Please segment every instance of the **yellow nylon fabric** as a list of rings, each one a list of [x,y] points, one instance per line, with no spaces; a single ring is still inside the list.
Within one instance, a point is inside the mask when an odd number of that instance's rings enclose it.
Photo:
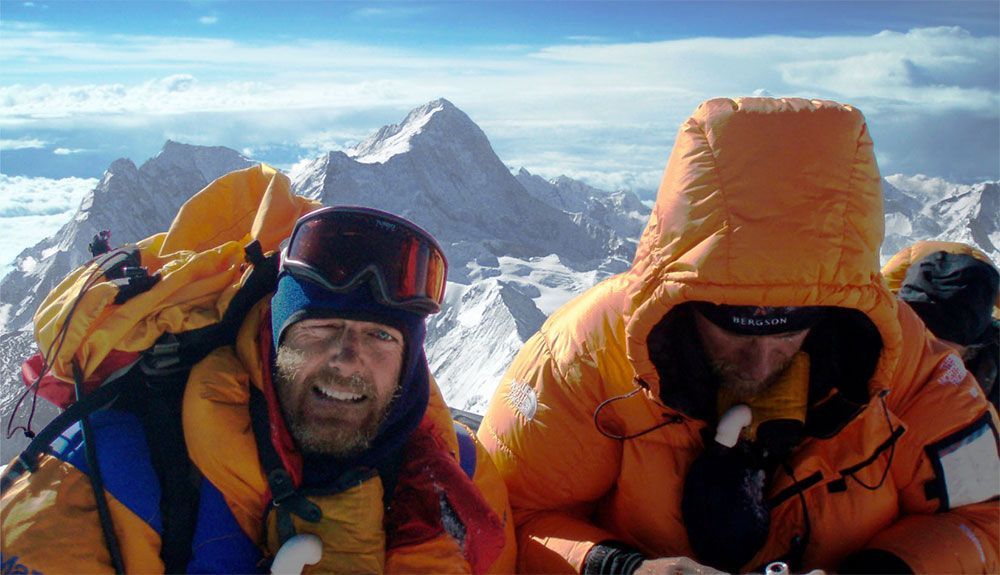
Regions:
[[[142,264],[150,274],[158,273],[162,279],[149,290],[120,305],[112,304],[118,288],[101,278],[94,260],[66,277],[44,300],[34,316],[35,338],[43,355],[53,351],[48,359],[53,376],[72,383],[72,362],[75,357],[87,378],[113,350],[136,351],[148,348],[165,332],[177,333],[206,326],[218,321],[249,274],[244,255],[244,245],[258,239],[265,253],[276,250],[281,240],[289,235],[297,218],[319,207],[319,203],[291,194],[289,178],[264,164],[222,176],[193,196],[181,209],[167,232],[154,235],[138,243]],[[60,331],[67,322],[65,337],[60,337]]]
[[[45,455],[37,471],[18,479],[0,501],[0,522],[2,533],[4,562],[14,559],[14,563],[25,566],[24,574],[34,570],[48,574],[85,574],[114,572],[98,518],[95,499],[88,477],[70,464]],[[106,497],[127,573],[162,573],[164,568],[159,556],[161,538],[152,527],[133,513],[109,493]]]

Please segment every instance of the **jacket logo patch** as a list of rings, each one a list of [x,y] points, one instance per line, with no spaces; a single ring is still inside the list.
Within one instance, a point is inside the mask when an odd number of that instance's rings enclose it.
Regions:
[[[514,380],[511,384],[508,392],[506,398],[510,405],[529,421],[533,419],[537,411],[537,395],[534,389],[526,383]]]
[[[965,379],[967,372],[964,363],[961,358],[954,354],[950,354],[939,364],[937,371],[939,374],[937,378],[939,383],[943,385],[958,385]]]

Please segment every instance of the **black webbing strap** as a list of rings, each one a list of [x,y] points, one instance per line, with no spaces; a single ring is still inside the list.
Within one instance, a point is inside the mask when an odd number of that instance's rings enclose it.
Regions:
[[[50,444],[72,425],[83,420],[86,415],[99,409],[116,398],[131,380],[126,376],[137,363],[133,362],[111,375],[104,384],[93,392],[79,399],[57,416],[38,432],[29,444],[9,466],[0,482],[0,493],[5,492],[16,479],[26,472],[33,472],[37,470],[37,462],[41,454],[48,450]]]
[[[200,476],[188,455],[182,420],[182,403],[188,372],[184,371],[164,378],[143,377],[143,385],[135,386],[136,403],[135,410],[139,412],[147,442],[150,447],[150,458],[161,488],[159,507],[162,519],[162,525],[160,557],[163,561],[166,573],[186,573],[192,554],[192,543],[196,528],[200,496]]]
[[[116,573],[125,574],[124,564],[104,490],[103,479],[97,456],[95,440],[88,413],[81,418],[83,438],[87,463],[90,469],[89,478],[95,500],[102,531],[106,546],[109,552],[112,565]],[[78,362],[74,360],[72,365],[77,402],[84,400],[84,376]]]
[[[254,266],[244,284],[232,298],[220,321],[204,327],[178,334],[165,334],[144,354],[143,365],[144,372],[151,375],[167,375],[175,371],[186,370],[219,347],[233,344],[244,320],[252,307],[265,296],[276,288],[279,258],[279,254],[275,253],[266,257],[261,254],[258,241],[254,241],[245,248],[247,260]]]
[[[250,414],[260,460],[271,491],[273,507],[276,513],[279,542],[279,546],[296,534],[291,515],[296,515],[306,521],[314,523],[322,519],[322,510],[314,503],[297,491],[290,475],[284,466],[270,438],[270,427],[266,399],[261,391],[256,386],[250,385]]]

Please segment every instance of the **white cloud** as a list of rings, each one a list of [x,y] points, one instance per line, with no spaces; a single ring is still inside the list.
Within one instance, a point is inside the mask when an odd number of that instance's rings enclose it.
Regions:
[[[44,140],[23,138],[21,139],[0,139],[0,151],[27,149],[40,149],[45,148],[48,144]]]
[[[75,149],[60,147],[53,150],[54,155],[69,155],[81,153],[88,151],[85,149]]]
[[[564,44],[534,48],[522,46],[479,46],[448,52],[324,40],[256,41],[185,37],[118,36],[105,38],[5,22],[0,52],[7,78],[21,78],[21,84],[0,85],[1,127],[43,125],[48,128],[152,125],[195,126],[185,133],[195,142],[255,147],[275,142],[299,142],[310,150],[340,149],[384,123],[396,121],[410,108],[444,95],[482,126],[505,162],[534,170],[565,169],[568,175],[602,170],[610,183],[630,172],[632,180],[646,182],[663,167],[678,126],[702,99],[760,94],[833,99],[858,106],[868,117],[884,169],[917,172],[920,165],[982,165],[975,174],[996,174],[997,138],[987,133],[963,144],[960,137],[941,138],[941,129],[1000,123],[999,38],[975,37],[959,28],[933,28],[868,35],[804,37],[697,38],[651,42],[612,43],[578,36]],[[70,72],[109,79],[104,83],[27,84],[23,78],[62,76]],[[418,9],[396,6],[355,10],[355,16],[380,17]],[[231,141],[232,135],[249,131],[264,133],[267,124],[271,140]],[[545,157],[553,164],[531,160]]]
[[[3,223],[4,233],[0,234],[0,265],[10,264],[24,247],[33,245],[51,235],[70,219],[78,208],[83,197],[98,184],[98,180],[93,178],[68,178],[58,179],[11,176],[0,174],[0,219]]]
[[[885,177],[890,184],[897,188],[914,194],[939,200],[948,197],[954,197],[971,190],[973,186],[953,183],[937,177],[931,177],[921,174],[912,175],[898,174],[893,174]]]
[[[217,16],[203,16],[198,19],[198,23],[205,25],[212,25],[216,24],[219,20]]]
[[[184,92],[190,90],[197,81],[194,76],[187,74],[177,74],[155,81],[153,85],[167,92]]]
[[[763,85],[773,93],[834,96],[849,100],[887,100],[898,105],[995,110],[1000,103],[990,70],[996,72],[998,37],[976,38],[960,29],[938,28],[867,36],[720,38],[703,38],[627,44],[570,44],[546,47],[531,53],[519,49],[442,54],[329,41],[301,41],[281,44],[245,43],[225,39],[122,36],[107,39],[39,30],[9,30],[0,54],[14,68],[7,73],[16,76],[28,66],[35,73],[66,71],[67,67],[115,74],[121,67],[148,71],[185,68],[189,71],[158,75],[163,78],[187,78],[189,97],[162,102],[162,85],[116,83],[68,86],[4,86],[0,95],[13,102],[7,114],[35,116],[127,112],[164,106],[170,113],[225,109],[253,109],[356,104],[376,88],[375,96],[416,102],[413,89],[429,85],[436,94],[446,87],[454,100],[481,100],[494,107],[509,99],[543,101],[545,113],[560,109],[567,113],[589,101],[582,115],[596,118],[595,107],[608,106],[619,113],[626,107],[634,115],[662,109],[664,96],[688,95],[687,112],[705,97],[749,94]],[[410,10],[389,8],[365,8],[357,13]],[[195,77],[202,79],[201,86],[193,86]]]
[[[365,138],[370,130],[347,131],[343,130],[327,130],[319,132],[312,132],[299,139],[297,144],[313,155],[317,155],[331,151],[344,150],[354,146]]]

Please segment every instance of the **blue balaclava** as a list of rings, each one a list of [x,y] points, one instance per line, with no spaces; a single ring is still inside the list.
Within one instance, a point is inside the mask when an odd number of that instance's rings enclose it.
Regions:
[[[304,486],[327,486],[348,469],[360,466],[375,469],[400,450],[423,418],[429,400],[429,371],[423,347],[426,333],[425,315],[382,304],[375,297],[369,282],[363,282],[350,292],[334,293],[315,283],[294,276],[286,272],[279,277],[278,287],[271,300],[271,313],[273,340],[272,350],[276,350],[285,331],[293,323],[308,318],[333,317],[382,323],[399,329],[405,337],[405,354],[400,376],[400,387],[387,415],[369,449],[347,461],[324,455],[304,454],[303,465]]]

